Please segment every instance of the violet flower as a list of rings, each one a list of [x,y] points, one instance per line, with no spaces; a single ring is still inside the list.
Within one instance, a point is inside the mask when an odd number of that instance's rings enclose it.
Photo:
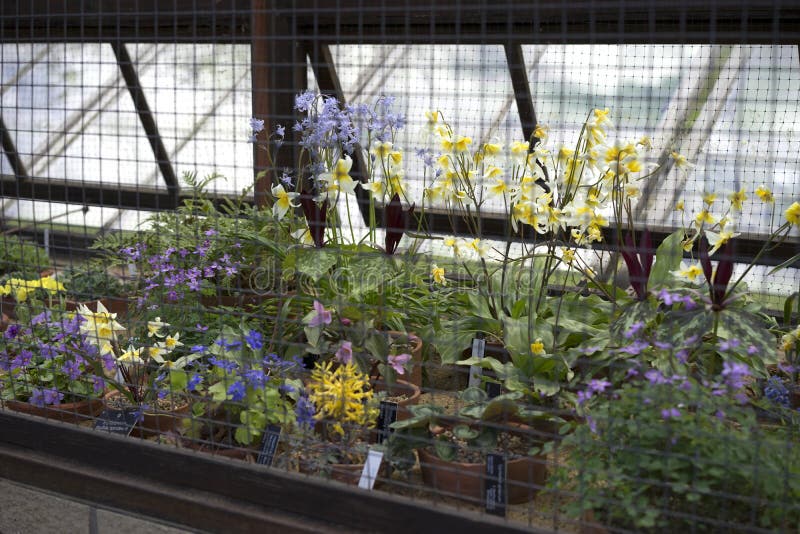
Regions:
[[[330,310],[326,310],[323,304],[316,300],[315,300],[313,304],[314,309],[316,313],[310,320],[308,326],[312,328],[328,325],[330,325],[332,321],[332,314]]]
[[[406,353],[396,355],[388,355],[388,361],[389,365],[400,375],[404,375],[405,373],[404,365],[405,365],[411,360],[412,356]]]
[[[352,343],[349,341],[343,341],[340,347],[337,351],[335,355],[336,359],[341,363],[346,365],[352,362],[353,352],[352,347]]]

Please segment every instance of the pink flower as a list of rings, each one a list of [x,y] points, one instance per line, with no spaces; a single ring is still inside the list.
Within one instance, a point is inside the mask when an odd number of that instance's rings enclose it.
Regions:
[[[314,309],[316,313],[309,322],[308,327],[315,327],[331,324],[332,320],[332,315],[330,311],[325,309],[323,304],[316,300],[315,300],[313,304]]]
[[[352,362],[353,351],[352,350],[352,343],[348,341],[343,341],[335,356],[338,361],[343,364],[348,364]]]
[[[403,375],[405,372],[404,365],[408,363],[412,357],[410,354],[406,354],[392,355],[388,355],[388,362],[394,369],[398,374]]]

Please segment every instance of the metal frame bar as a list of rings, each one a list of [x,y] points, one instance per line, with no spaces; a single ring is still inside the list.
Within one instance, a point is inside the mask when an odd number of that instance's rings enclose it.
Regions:
[[[169,154],[165,147],[153,114],[149,106],[134,64],[129,54],[125,43],[112,41],[111,46],[117,59],[117,63],[125,81],[131,96],[133,104],[152,149],[157,164],[167,187],[167,196],[172,207],[178,207],[177,199],[180,191],[180,187],[173,167],[170,161]]]
[[[1,113],[0,116],[0,142],[5,153],[17,179],[28,179],[28,174],[24,164],[19,154],[16,149],[14,142],[4,122]]]

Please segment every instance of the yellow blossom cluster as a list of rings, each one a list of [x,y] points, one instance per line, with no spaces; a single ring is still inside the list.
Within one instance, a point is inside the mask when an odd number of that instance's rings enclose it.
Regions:
[[[315,417],[319,420],[325,420],[331,423],[330,428],[336,433],[344,436],[344,425],[351,425],[366,427],[373,427],[380,411],[372,401],[373,396],[368,377],[360,371],[355,363],[340,364],[334,368],[334,362],[330,361],[323,363],[318,363],[312,372],[310,381],[307,386],[309,398],[317,408],[317,413]]]
[[[53,277],[47,276],[39,279],[29,280],[14,278],[9,279],[3,286],[0,286],[0,296],[5,296],[12,295],[18,303],[24,302],[28,299],[30,294],[39,289],[43,289],[51,295],[66,291],[64,285]]]
[[[792,331],[782,336],[781,343],[781,348],[784,352],[788,352],[796,348],[800,342],[800,325]]]

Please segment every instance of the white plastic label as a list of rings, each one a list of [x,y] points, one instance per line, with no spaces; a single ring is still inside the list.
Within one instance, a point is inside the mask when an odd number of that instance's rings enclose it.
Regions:
[[[372,490],[374,486],[383,458],[383,452],[378,450],[370,449],[364,466],[358,486],[364,489]]]
[[[468,385],[471,387],[480,387],[482,380],[481,381],[482,373],[482,367],[473,364],[469,369],[469,380]],[[472,357],[482,359],[485,351],[485,339],[481,338],[473,338],[472,345]]]

